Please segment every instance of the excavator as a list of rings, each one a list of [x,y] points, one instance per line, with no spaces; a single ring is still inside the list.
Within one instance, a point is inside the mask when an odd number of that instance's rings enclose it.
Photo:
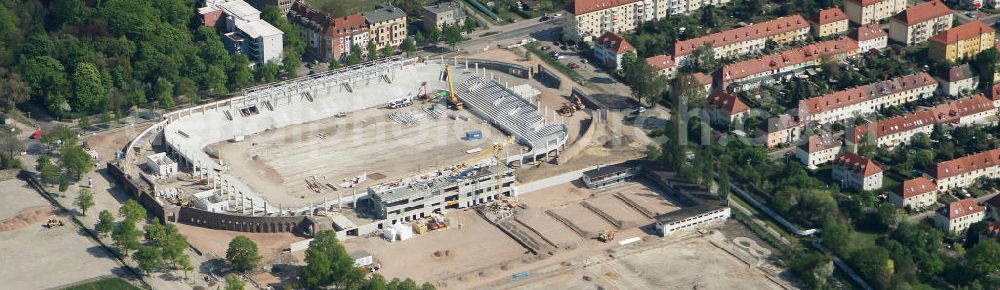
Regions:
[[[462,101],[457,98],[455,94],[453,85],[452,76],[449,65],[445,65],[446,73],[449,86],[449,96],[448,103],[449,101],[449,106],[455,110],[459,110],[463,109],[464,105]]]

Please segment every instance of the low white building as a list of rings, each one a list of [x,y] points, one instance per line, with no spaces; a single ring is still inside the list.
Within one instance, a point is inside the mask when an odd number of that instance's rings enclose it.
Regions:
[[[634,52],[637,50],[620,35],[608,32],[598,38],[594,44],[593,50],[596,58],[600,60],[602,64],[615,70],[621,69],[624,55],[630,52]]]
[[[807,142],[795,148],[795,155],[798,160],[809,168],[813,169],[822,164],[835,160],[836,156],[840,153],[842,146],[842,142],[834,138],[829,134],[815,135],[808,138]]]
[[[941,73],[935,77],[939,84],[939,89],[940,93],[952,96],[956,96],[965,95],[975,91],[979,83],[979,79],[973,72],[969,64],[964,64],[953,67],[948,70]]]
[[[597,168],[583,172],[582,180],[587,187],[593,189],[604,188],[625,182],[631,180],[640,174],[641,170],[640,164],[636,161],[629,161],[623,163],[606,166],[601,166]]]
[[[934,219],[935,226],[951,234],[959,234],[965,231],[972,224],[983,220],[986,216],[984,207],[980,205],[972,198],[965,199],[950,203],[938,211]]]
[[[881,188],[883,183],[883,170],[872,161],[862,156],[849,152],[845,152],[838,157],[833,164],[832,171],[832,178],[842,182],[843,186],[865,191],[877,190]]]
[[[150,155],[146,157],[144,163],[149,170],[153,173],[159,176],[164,177],[170,176],[178,171],[178,164],[167,156],[166,153],[161,152],[156,154]]]
[[[851,35],[852,38],[857,41],[860,53],[866,53],[873,50],[884,50],[888,44],[888,33],[876,23],[864,26],[858,27]]]
[[[354,267],[366,267],[374,264],[374,259],[372,255],[368,252],[364,250],[357,250],[347,253],[354,261]]]
[[[227,212],[229,209],[229,202],[214,189],[204,191],[194,194],[191,200],[192,204],[197,208],[212,212]]]
[[[730,208],[717,205],[702,204],[684,208],[671,212],[656,216],[656,220],[655,227],[662,237],[669,236],[679,232],[686,232],[703,228],[719,224],[727,220],[731,213]]]
[[[933,181],[925,177],[921,176],[916,178],[910,179],[903,182],[900,187],[892,191],[889,196],[889,200],[898,208],[908,208],[918,210],[931,206],[937,201],[937,188]]]

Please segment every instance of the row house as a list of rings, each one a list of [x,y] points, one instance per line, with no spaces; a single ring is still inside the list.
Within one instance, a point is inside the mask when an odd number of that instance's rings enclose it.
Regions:
[[[967,198],[958,201],[952,202],[948,204],[937,212],[934,218],[934,225],[944,231],[951,234],[959,234],[963,232],[973,224],[985,219],[986,215],[985,208],[977,203],[975,199]]]
[[[931,37],[928,49],[928,56],[933,60],[940,60],[945,59],[953,62],[962,59],[971,58],[986,50],[994,47],[995,32],[993,28],[977,20],[975,20],[955,27]]]
[[[936,0],[932,0],[909,8],[890,19],[889,31],[890,39],[909,45],[915,45],[923,42],[935,35],[945,31],[951,27],[953,18],[952,11],[943,3]]]
[[[370,41],[375,44],[377,50],[381,50],[386,47],[398,48],[407,36],[407,18],[405,12],[401,9],[387,3],[377,5],[376,10],[367,11],[363,13],[365,20],[368,25],[370,36]]]
[[[888,45],[888,33],[877,24],[871,24],[863,26],[857,28],[850,36],[852,38],[858,43],[859,51],[863,53],[875,50],[880,51],[885,49]]]
[[[836,159],[832,167],[832,178],[841,182],[844,187],[858,189],[856,190],[867,191],[877,190],[882,187],[883,175],[883,170],[871,160],[857,154],[850,152],[845,152]]]
[[[866,136],[869,142],[879,147],[892,148],[896,146],[909,143],[913,136],[919,133],[930,134],[933,130],[934,124],[945,123],[957,126],[991,123],[995,121],[997,112],[991,100],[981,96],[973,97],[953,101],[930,108],[925,108],[909,114],[881,120],[871,124],[860,125],[846,131],[846,138],[849,144],[860,144]]]
[[[940,73],[935,77],[939,84],[939,90],[941,94],[943,94],[956,97],[962,95],[975,91],[979,84],[979,78],[973,72],[969,64],[962,64],[964,65],[954,66],[947,70]]]
[[[767,124],[762,125],[764,128],[756,128],[756,136],[763,136],[754,139],[754,145],[762,145],[768,148],[775,148],[782,145],[788,144],[792,144],[798,140],[802,133],[805,123],[800,121],[796,118],[788,114],[784,114],[768,119]]]
[[[861,25],[876,24],[882,20],[893,16],[907,8],[907,0],[848,0],[844,2],[844,9],[850,21]]]
[[[325,13],[313,9],[301,1],[296,1],[288,13],[288,20],[299,28],[300,36],[306,42],[308,54],[314,59],[322,61],[329,61],[334,59],[342,60],[350,53],[353,46],[361,48],[362,53],[367,53],[367,46],[370,40],[370,31],[363,15],[359,13],[335,18]]]
[[[808,122],[815,122],[821,124],[826,124],[846,120],[860,115],[873,113],[882,108],[900,105],[932,96],[938,85],[934,78],[925,72],[919,72],[914,74],[835,92],[825,95],[799,101],[798,111],[802,119]]]
[[[817,15],[810,20],[813,31],[817,37],[823,37],[845,33],[848,31],[849,22],[846,14],[839,8],[834,7],[819,11]]]
[[[1000,149],[994,149],[986,151],[972,154],[946,161],[940,162],[933,166],[929,171],[930,176],[936,180],[937,186],[939,191],[944,191],[966,187],[973,184],[977,179],[983,177],[991,179],[1000,177]]]
[[[652,67],[656,71],[667,79],[672,79],[676,76],[677,70],[676,65],[671,56],[664,54],[652,56],[645,59],[646,63]]]
[[[629,53],[635,53],[636,50],[629,42],[619,35],[614,33],[608,32],[603,35],[596,40],[593,50],[595,57],[604,65],[615,70],[622,69],[623,60],[625,55]]]
[[[820,66],[823,56],[831,56],[840,61],[856,54],[858,50],[858,44],[852,39],[843,37],[839,39],[815,43],[798,48],[791,49],[758,58],[725,65],[717,72],[719,81],[723,87],[735,91],[744,91],[775,83],[784,77],[791,78],[792,74],[806,68]]]
[[[712,124],[724,124],[730,127],[737,120],[744,120],[749,117],[750,108],[736,96],[723,90],[716,90],[710,94],[707,100],[709,116]]]
[[[915,178],[903,181],[898,187],[889,194],[889,201],[899,208],[908,208],[918,210],[934,205],[937,199],[937,188],[935,182],[925,177],[921,176]]]
[[[754,53],[764,49],[769,41],[779,44],[806,40],[809,34],[810,25],[801,15],[791,15],[760,23],[737,28],[687,40],[675,42],[671,54],[679,65],[686,65],[688,57],[696,50],[704,46],[713,49],[715,59],[729,58]]]
[[[826,132],[825,134],[810,136],[806,142],[796,147],[794,153],[797,159],[809,168],[814,169],[821,165],[835,160],[837,155],[840,153],[844,143],[834,137]]]
[[[658,3],[661,2],[669,3],[669,10],[668,12],[670,16],[682,14],[689,14],[698,10],[705,6],[711,5],[717,7],[728,4],[729,0],[657,0]]]

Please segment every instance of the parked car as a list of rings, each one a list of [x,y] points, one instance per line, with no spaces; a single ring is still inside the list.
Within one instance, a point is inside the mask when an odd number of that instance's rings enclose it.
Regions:
[[[558,55],[557,53],[556,58],[557,59],[562,59],[566,57],[563,55]]]
[[[539,18],[539,22],[543,22],[549,20],[549,17],[547,16],[543,16]]]
[[[540,49],[543,51],[549,50],[550,48],[550,46],[542,46]]]
[[[583,58],[582,57],[581,62],[584,64],[588,64],[589,62],[587,59]]]

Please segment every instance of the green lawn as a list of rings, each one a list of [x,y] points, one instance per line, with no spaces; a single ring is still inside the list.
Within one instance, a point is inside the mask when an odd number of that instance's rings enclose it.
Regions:
[[[110,277],[83,284],[66,288],[62,290],[141,290],[141,288],[135,286],[120,278],[114,277]]]
[[[883,184],[882,189],[885,190],[893,190],[897,188],[900,184],[902,182],[897,180],[893,178],[892,178],[887,175],[883,175]]]
[[[851,244],[854,249],[859,249],[863,248],[872,247],[876,245],[876,241],[880,236],[880,234],[876,233],[860,231],[855,231],[851,237]]]

